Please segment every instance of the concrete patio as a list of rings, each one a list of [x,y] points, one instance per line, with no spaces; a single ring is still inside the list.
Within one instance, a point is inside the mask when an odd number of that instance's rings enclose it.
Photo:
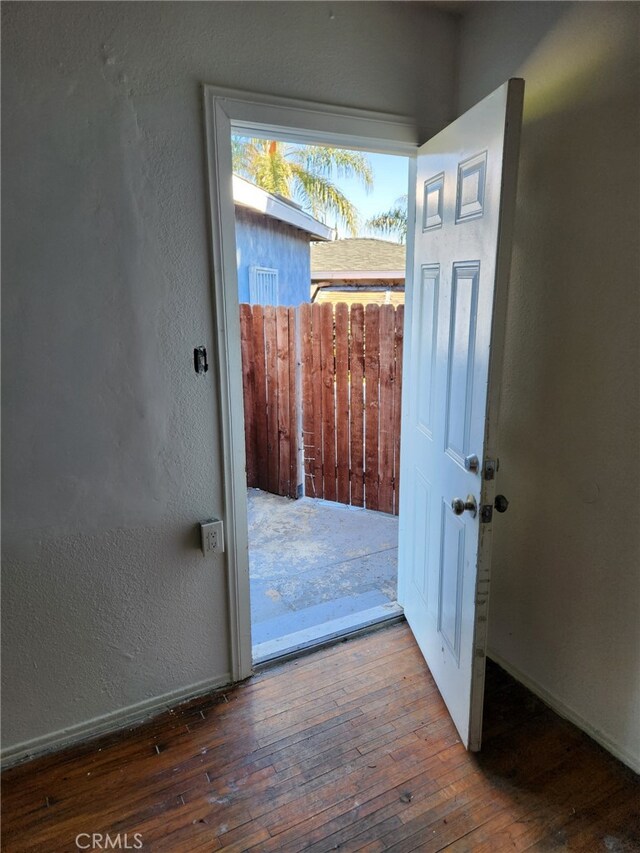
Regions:
[[[391,515],[310,498],[295,500],[270,494],[256,489],[248,489],[249,548],[253,646],[254,661],[258,662],[385,619],[402,613],[396,602],[398,517]]]

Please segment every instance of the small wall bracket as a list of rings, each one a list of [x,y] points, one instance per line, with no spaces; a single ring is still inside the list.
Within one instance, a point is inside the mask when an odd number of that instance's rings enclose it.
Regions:
[[[206,348],[205,346],[195,347],[193,352],[194,358],[194,367],[196,374],[202,374],[207,372],[209,368]]]

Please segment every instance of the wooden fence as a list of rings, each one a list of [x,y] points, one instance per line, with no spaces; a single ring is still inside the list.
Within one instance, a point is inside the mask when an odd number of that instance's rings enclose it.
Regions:
[[[247,472],[247,484],[275,494],[297,497],[298,475],[298,392],[296,346],[296,312],[294,308],[243,304],[240,307],[240,315]]]
[[[404,306],[353,305],[303,304],[297,309],[243,304],[240,309],[248,484],[278,494],[295,497],[303,477],[305,495],[391,513],[398,513],[402,349]],[[298,468],[299,449],[302,469]]]

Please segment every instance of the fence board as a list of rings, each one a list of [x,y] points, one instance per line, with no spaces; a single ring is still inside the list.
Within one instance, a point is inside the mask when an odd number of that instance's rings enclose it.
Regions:
[[[298,468],[300,440],[303,468],[301,473],[306,495],[392,513],[398,513],[402,370],[403,308],[324,303],[294,308],[240,305],[240,313],[247,482],[274,493],[296,497],[299,480]]]
[[[380,306],[379,315],[379,457],[379,481],[378,506],[379,510],[388,513],[393,513],[393,486],[394,434],[393,390],[395,371],[395,309],[389,305]]]
[[[264,306],[265,358],[267,398],[267,490],[274,494],[279,494],[278,450],[279,450],[277,399],[277,349],[276,310],[274,306]]]
[[[267,464],[268,456],[266,384],[265,348],[264,331],[264,314],[263,307],[256,305],[252,309],[254,372],[254,396],[255,410],[257,463],[256,468],[256,483],[257,487],[264,490],[268,489],[268,471]]]
[[[337,497],[336,486],[335,415],[335,374],[333,308],[330,303],[321,306],[321,363],[322,385],[322,420],[323,442],[323,484],[324,498],[331,501],[335,501]]]
[[[313,410],[313,387],[312,382],[313,348],[311,316],[312,306],[308,303],[300,305],[298,323],[300,340],[302,373],[301,378],[302,434],[302,440],[304,475],[304,494],[315,497],[314,472],[315,450],[315,440]]]
[[[253,332],[251,306],[242,304],[240,308],[240,329],[242,364],[243,382],[243,401],[245,425],[245,441],[247,482],[249,486],[257,486],[256,408],[255,403],[255,359],[253,353]]]
[[[350,388],[350,441],[351,463],[351,503],[356,506],[364,506],[364,309],[361,304],[351,306],[350,319],[350,375],[351,379]]]
[[[311,379],[312,383],[313,402],[314,456],[313,476],[314,486],[313,497],[324,498],[323,467],[323,444],[322,421],[322,392],[323,394],[321,363],[321,306],[314,304],[312,308],[312,351],[313,363]]]
[[[394,385],[394,510],[394,514],[399,515],[399,504],[400,456],[401,418],[402,403],[403,353],[404,311],[404,304],[396,308],[395,329],[395,355],[396,361]]]
[[[349,358],[348,353],[349,315],[348,306],[343,303],[335,306],[335,360],[336,382],[336,412],[335,416],[336,432],[337,501],[341,503],[350,504],[350,481],[349,472],[350,468],[349,451],[350,438],[349,425]]]
[[[276,402],[278,441],[278,495],[289,495],[290,461],[290,418],[289,395],[290,386],[289,371],[289,344],[288,311],[286,307],[276,306],[276,345],[277,367],[277,398]]]
[[[296,312],[294,308],[287,309],[288,317],[288,350],[289,372],[289,419],[290,423],[289,444],[290,450],[289,483],[288,495],[292,498],[297,498],[298,477],[298,438],[301,421],[299,417],[298,362],[296,332]]]
[[[379,506],[378,492],[379,486],[378,480],[379,418],[379,306],[367,305],[365,309],[365,499],[366,507],[373,510],[378,510]]]

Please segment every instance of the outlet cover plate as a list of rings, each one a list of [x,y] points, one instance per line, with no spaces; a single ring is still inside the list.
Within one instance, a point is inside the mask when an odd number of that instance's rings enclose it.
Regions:
[[[201,533],[201,545],[202,551],[205,557],[224,552],[224,533],[222,520],[212,520],[200,523]]]

